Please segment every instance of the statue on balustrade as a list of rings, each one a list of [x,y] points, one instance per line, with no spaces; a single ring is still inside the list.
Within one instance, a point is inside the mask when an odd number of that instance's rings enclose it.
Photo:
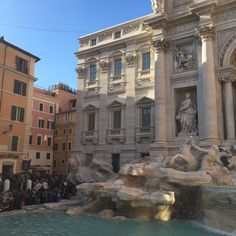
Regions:
[[[151,0],[152,8],[154,13],[156,13],[160,12],[160,0]]]

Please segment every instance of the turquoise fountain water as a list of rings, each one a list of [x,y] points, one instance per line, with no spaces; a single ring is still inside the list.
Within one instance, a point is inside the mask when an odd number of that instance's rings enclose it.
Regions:
[[[219,234],[208,231],[189,221],[179,220],[174,220],[166,223],[153,221],[147,222],[133,220],[121,221],[116,221],[104,220],[92,217],[74,217],[68,216],[61,212],[52,212],[45,211],[41,212],[34,212],[11,215],[0,214],[0,236],[10,236],[14,235],[21,236],[181,236],[185,235],[198,236],[215,236]]]

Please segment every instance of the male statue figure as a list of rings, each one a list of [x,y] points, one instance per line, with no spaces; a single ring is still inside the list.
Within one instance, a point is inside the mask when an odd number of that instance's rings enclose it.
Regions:
[[[160,0],[151,0],[153,12],[156,13],[158,13],[160,10]]]

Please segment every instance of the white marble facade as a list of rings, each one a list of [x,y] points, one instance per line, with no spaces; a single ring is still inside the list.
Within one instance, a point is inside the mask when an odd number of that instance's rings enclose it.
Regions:
[[[85,157],[101,159],[116,165],[138,159],[147,154],[156,155],[173,151],[177,149],[185,136],[192,135],[202,146],[226,141],[236,145],[235,132],[235,118],[236,87],[234,82],[236,78],[236,0],[164,0],[159,2],[159,10],[151,14],[80,38],[80,48],[76,55],[78,59],[77,71],[78,77],[77,137],[73,153]]]

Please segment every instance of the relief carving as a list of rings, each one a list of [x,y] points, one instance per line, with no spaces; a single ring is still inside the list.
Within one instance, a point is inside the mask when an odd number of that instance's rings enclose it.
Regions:
[[[79,66],[76,70],[76,71],[78,75],[78,77],[83,77],[85,75],[86,69],[85,67],[81,66]]]
[[[133,67],[136,61],[136,54],[127,54],[125,57],[125,61],[127,65],[127,66],[131,67],[132,65]]]
[[[133,31],[135,31],[139,30],[140,25],[138,24],[134,25],[130,25],[123,28],[123,34],[127,34]]]
[[[175,49],[175,53],[174,68],[175,72],[181,72],[187,70],[193,69],[195,65],[195,59],[193,50],[192,46],[188,47],[176,47]]]
[[[80,40],[80,47],[84,47],[89,45],[89,40]]]
[[[101,60],[99,63],[100,69],[101,67],[101,72],[107,72],[109,68],[110,64],[109,60]]]
[[[98,42],[101,42],[112,38],[112,32],[107,32],[109,33],[104,33],[100,35],[98,35]]]

